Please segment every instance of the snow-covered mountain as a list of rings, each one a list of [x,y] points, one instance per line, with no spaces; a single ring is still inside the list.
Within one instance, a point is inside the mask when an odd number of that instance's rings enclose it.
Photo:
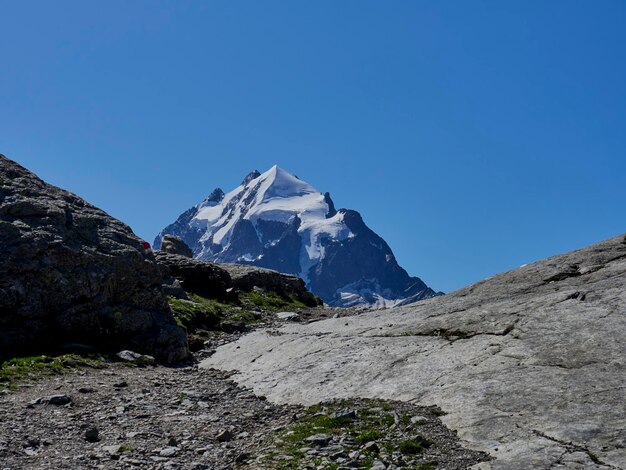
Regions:
[[[251,264],[301,276],[311,291],[333,306],[347,306],[366,305],[384,307],[412,302],[437,295],[417,277],[411,277],[397,263],[391,250],[385,241],[366,226],[358,212],[344,209],[336,210],[329,194],[322,194],[310,185],[276,165],[261,175],[257,170],[249,174],[238,187],[226,194],[218,187],[199,204],[186,211],[172,224],[166,227],[155,239],[154,246],[159,249],[163,235],[170,234],[181,238],[193,249],[194,257],[224,263]]]

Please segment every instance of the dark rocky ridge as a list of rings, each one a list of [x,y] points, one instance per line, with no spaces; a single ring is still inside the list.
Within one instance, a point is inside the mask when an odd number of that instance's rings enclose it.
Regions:
[[[79,343],[102,350],[130,349],[149,354],[164,362],[174,362],[184,359],[188,354],[185,334],[175,323],[166,300],[161,291],[162,275],[152,255],[143,248],[141,240],[135,236],[129,227],[71,193],[48,184],[12,160],[0,154],[0,358],[62,346],[68,343]]]
[[[227,271],[231,277],[234,287],[245,292],[250,292],[256,287],[260,287],[268,291],[274,292],[280,295],[290,296],[310,307],[321,305],[322,301],[307,289],[303,280],[296,276],[284,274],[273,270],[244,265],[228,264],[223,264],[219,266]]]
[[[257,288],[284,296],[290,296],[308,306],[317,306],[321,301],[308,291],[300,278],[257,267],[229,264],[217,264],[202,260],[198,260],[160,251],[155,251],[155,258],[161,269],[164,276],[175,278],[186,292],[196,294],[204,297],[223,300],[236,298],[236,291],[249,292]]]
[[[172,277],[178,280],[183,288],[186,292],[196,294],[203,297],[224,300],[228,295],[227,291],[232,285],[232,281],[228,273],[215,264],[161,251],[155,251],[155,258],[160,267],[162,272],[165,277]]]

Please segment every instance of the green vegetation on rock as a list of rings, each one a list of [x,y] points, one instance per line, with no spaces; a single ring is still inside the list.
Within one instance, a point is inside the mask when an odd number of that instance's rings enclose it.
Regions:
[[[287,309],[299,309],[308,308],[303,303],[289,296],[282,296],[272,292],[264,291],[240,292],[238,301],[228,302],[221,302],[194,294],[189,294],[190,301],[169,296],[168,301],[177,324],[190,333],[200,333],[208,331],[222,331],[222,321],[241,322],[246,325],[258,323],[264,320],[268,314]]]
[[[260,308],[267,311],[274,312],[286,309],[295,309],[308,308],[305,304],[295,299],[294,297],[286,295],[282,296],[276,293],[268,291],[254,291],[247,293],[241,293],[239,297],[243,306],[251,308]]]
[[[6,361],[0,364],[0,386],[6,386],[9,388],[14,388],[18,382],[28,381],[35,381],[47,376],[61,374],[73,369],[81,367],[103,368],[105,366],[104,357],[92,354],[88,355],[66,354],[65,355],[55,356],[41,355],[37,356],[13,358]]]
[[[343,400],[315,405],[307,409],[288,427],[280,430],[272,438],[272,450],[265,458],[263,463],[267,468],[284,469],[300,469],[312,464],[329,469],[341,467],[332,458],[323,456],[323,452],[310,455],[306,449],[334,448],[361,449],[357,468],[369,469],[381,455],[402,454],[408,462],[413,459],[413,464],[398,468],[429,470],[436,468],[436,463],[425,461],[419,462],[426,447],[432,445],[429,441],[416,434],[418,428],[405,420],[400,427],[393,418],[397,412],[393,403],[372,399],[358,399],[356,400]],[[347,457],[348,451],[338,452],[334,449],[334,453]]]
[[[222,314],[226,305],[220,303],[215,300],[204,298],[194,294],[190,294],[190,300],[179,299],[172,297],[168,297],[169,304],[177,324],[190,333],[199,329],[208,330],[215,330],[219,329]]]

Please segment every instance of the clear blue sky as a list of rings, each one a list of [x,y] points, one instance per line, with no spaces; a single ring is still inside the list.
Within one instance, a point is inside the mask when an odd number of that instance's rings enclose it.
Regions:
[[[159,230],[218,186],[231,190],[251,169],[265,170],[276,163],[333,196],[337,206],[360,210],[367,224],[389,242],[401,265],[436,289],[447,291],[555,253],[568,251],[626,231],[626,4],[623,0],[451,1],[245,1],[21,2],[0,0],[2,27],[0,53],[0,151],[52,182],[76,193],[128,223],[138,235],[151,241]]]

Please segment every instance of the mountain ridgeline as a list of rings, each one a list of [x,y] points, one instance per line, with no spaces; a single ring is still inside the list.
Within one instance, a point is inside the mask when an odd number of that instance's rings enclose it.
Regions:
[[[163,237],[168,234],[179,237],[191,247],[194,257],[222,263],[249,264],[299,276],[304,280],[308,288],[330,305],[343,307],[364,305],[376,307],[384,307],[410,303],[437,295],[420,278],[410,276],[398,264],[388,244],[367,226],[358,212],[347,209],[336,210],[329,194],[322,194],[310,185],[276,165],[261,175],[257,170],[249,174],[236,189],[226,194],[219,187],[199,204],[187,210],[173,223],[161,231],[154,241],[155,248],[160,248]]]

